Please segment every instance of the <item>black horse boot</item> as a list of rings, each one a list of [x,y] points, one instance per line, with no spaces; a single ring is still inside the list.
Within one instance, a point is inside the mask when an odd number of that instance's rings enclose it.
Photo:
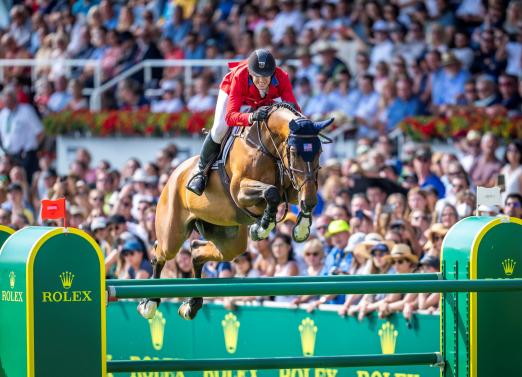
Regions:
[[[212,139],[210,133],[206,137],[203,144],[197,168],[198,170],[192,177],[187,184],[186,188],[195,194],[201,196],[206,187],[208,176],[209,165],[213,163],[218,156],[220,151],[221,144],[215,143]]]

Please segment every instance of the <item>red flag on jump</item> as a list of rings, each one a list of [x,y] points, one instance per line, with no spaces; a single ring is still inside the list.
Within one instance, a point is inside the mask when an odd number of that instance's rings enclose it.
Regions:
[[[56,200],[42,200],[41,214],[42,220],[55,219],[64,219],[64,227],[67,227],[65,222],[66,218],[66,203],[65,198],[61,198]]]

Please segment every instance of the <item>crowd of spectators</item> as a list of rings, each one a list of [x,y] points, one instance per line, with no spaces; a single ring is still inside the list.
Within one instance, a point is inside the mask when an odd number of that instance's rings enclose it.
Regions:
[[[138,0],[124,2],[78,0],[15,3],[0,35],[0,59],[32,58],[38,63],[34,76],[25,66],[4,68],[0,123],[1,150],[6,154],[0,158],[0,223],[17,229],[41,222],[39,214],[41,199],[67,198],[69,225],[89,231],[103,249],[109,278],[149,278],[153,267],[149,263],[155,238],[155,203],[171,172],[181,162],[174,144],[159,151],[154,162],[130,158],[121,170],[105,160],[94,166],[89,151],[80,148],[66,175],[57,175],[52,154],[42,153],[45,137],[39,116],[54,112],[87,109],[88,103],[81,90],[94,86],[94,67],[89,64],[68,70],[65,59],[90,59],[100,61],[104,82],[145,59],[242,59],[255,48],[267,47],[279,58],[290,77],[304,114],[314,117],[333,112],[356,130],[356,155],[343,160],[328,159],[319,177],[319,204],[314,213],[312,236],[304,245],[293,242],[290,236],[297,217],[289,211],[266,241],[249,241],[247,249],[231,263],[207,263],[204,277],[236,277],[438,272],[442,240],[450,227],[460,219],[474,214],[522,216],[522,141],[513,139],[501,147],[493,133],[468,132],[461,140],[456,140],[453,152],[440,152],[409,142],[399,151],[389,135],[406,116],[426,114],[452,115],[462,110],[516,116],[521,114],[522,1],[358,1],[298,2],[293,0],[234,2]],[[210,67],[195,68],[192,86],[187,89],[183,70],[178,67],[152,70],[152,81],[143,83],[142,72],[118,83],[115,96],[105,98],[104,107],[125,110],[148,109],[155,112],[212,111],[221,71]],[[269,300],[305,305],[311,311],[323,304],[338,304],[339,314],[362,317],[374,311],[382,316],[401,311],[408,318],[414,310],[438,312],[438,294],[408,294],[304,297],[247,298],[246,301]],[[191,277],[192,269],[189,241],[200,236],[194,231],[174,260],[167,262],[163,277]],[[503,187],[503,206],[478,206],[476,202],[476,186],[492,187],[498,184]],[[161,98],[150,99],[144,89],[160,89]],[[225,299],[231,307],[237,300]]]
[[[140,62],[149,59],[243,59],[255,48],[269,48],[287,71],[306,116],[318,116],[335,111],[362,136],[373,137],[393,130],[404,117],[413,115],[438,114],[452,115],[457,111],[482,111],[488,114],[520,115],[521,111],[522,9],[522,1],[483,0],[363,1],[213,1],[137,0],[127,1],[93,0],[34,2],[15,2],[2,29],[0,20],[0,59],[33,58],[36,64],[34,76],[27,67],[16,66],[4,68],[4,84],[17,85],[27,98],[33,98],[41,114],[88,108],[81,89],[94,87],[95,66],[101,66],[101,82],[105,82]],[[195,77],[188,84],[182,67],[152,68],[151,79],[145,82],[141,71],[120,83],[115,92],[107,91],[102,103],[104,109],[151,109],[158,112],[199,111],[212,110],[215,92],[225,70],[215,67],[197,67],[191,71]],[[66,59],[87,59],[97,62],[77,67],[67,67]]]

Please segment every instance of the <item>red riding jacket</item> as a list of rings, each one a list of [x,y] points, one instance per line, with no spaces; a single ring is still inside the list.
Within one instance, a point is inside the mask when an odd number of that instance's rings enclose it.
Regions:
[[[245,105],[249,106],[254,109],[264,106],[272,105],[276,99],[280,99],[281,101],[293,103],[300,112],[300,109],[296,101],[287,73],[277,66],[266,95],[263,99],[248,73],[248,63],[245,61],[240,63],[232,63],[228,65],[232,70],[225,76],[219,88],[229,95],[226,111],[225,119],[228,126],[248,126],[249,113],[244,113],[240,112],[241,107]]]

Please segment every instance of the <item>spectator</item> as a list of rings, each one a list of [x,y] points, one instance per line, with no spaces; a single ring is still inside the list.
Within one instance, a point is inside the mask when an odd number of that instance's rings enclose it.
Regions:
[[[433,186],[437,191],[439,198],[445,198],[445,188],[439,177],[434,174],[430,169],[431,159],[432,155],[429,146],[423,146],[416,151],[415,156],[413,163],[415,173],[419,180],[419,184],[421,188],[425,188],[429,186]]]
[[[184,40],[187,35],[190,31],[192,26],[190,21],[185,18],[183,7],[178,5],[174,9],[171,19],[165,23],[163,30],[163,35],[168,38],[176,45],[180,45]]]
[[[300,80],[306,78],[309,83],[314,82],[316,77],[319,72],[319,67],[312,62],[312,56],[309,47],[304,46],[297,49],[296,55],[299,60],[299,64],[298,68],[296,72],[296,79]],[[299,102],[302,108],[306,107]]]
[[[514,193],[522,194],[522,140],[513,140],[508,145],[504,157],[504,165],[501,170],[500,174],[504,175],[505,183],[505,189],[503,195],[503,199],[505,200],[509,194]]]
[[[251,255],[248,251],[241,254],[235,258],[233,262],[235,273],[235,277],[259,277],[259,272],[253,268],[252,259]]]
[[[119,82],[118,85],[118,94],[120,102],[119,110],[146,110],[149,106],[149,101],[143,96],[142,91],[138,82],[132,79],[126,79]]]
[[[54,84],[55,91],[50,97],[47,106],[51,112],[59,112],[63,110],[68,107],[72,99],[71,94],[67,90],[67,80],[64,76],[60,76],[55,79]]]
[[[407,303],[414,302],[418,294],[387,294],[384,298],[366,306],[366,313],[370,313],[377,310],[381,319],[393,313],[402,311]],[[391,257],[393,266],[397,273],[413,273],[418,263],[418,258],[412,252],[409,246],[405,244],[395,244],[391,251]]]
[[[470,168],[469,174],[475,186],[492,187],[496,184],[497,177],[502,167],[501,163],[497,158],[495,154],[498,144],[495,136],[491,133],[487,133],[482,136],[480,147],[482,151]]]
[[[253,244],[255,249],[257,253],[257,257],[254,262],[254,267],[260,274],[260,276],[269,277],[274,275],[276,267],[276,259],[275,259],[271,249],[269,239],[263,239],[265,240],[254,241]]]
[[[71,93],[71,97],[70,101],[67,106],[67,109],[72,111],[87,110],[88,106],[87,99],[83,96],[82,89],[82,85],[79,80],[69,80],[69,92]]]
[[[374,91],[373,82],[373,76],[369,75],[364,75],[359,80],[359,85],[360,97],[354,113],[355,121],[358,125],[358,136],[363,137],[369,136],[372,137],[377,135],[377,131],[375,129],[375,124],[379,101],[380,98],[378,93]]]
[[[501,100],[500,104],[507,113],[515,115],[520,115],[522,110],[521,108],[522,102],[521,98],[517,90],[517,77],[506,73],[504,73],[499,76],[498,84]]]
[[[400,79],[396,82],[396,89],[397,95],[396,99],[392,102],[388,111],[388,121],[386,127],[386,131],[389,132],[393,131],[404,118],[411,116],[419,115],[424,113],[424,106],[420,100],[412,91],[412,82],[407,77]]]
[[[513,194],[508,194],[505,201],[504,212],[507,216],[509,216],[517,218],[522,219],[522,195],[521,195],[517,193],[511,193]]]
[[[371,64],[370,71],[373,72],[378,62],[383,61],[390,63],[394,55],[394,46],[392,42],[388,39],[388,26],[385,21],[379,20],[373,24],[372,29],[375,41],[370,57]]]
[[[295,4],[293,0],[282,0],[280,2],[281,8],[277,14],[271,26],[271,30],[273,37],[273,42],[277,44],[282,40],[284,34],[288,27],[293,28],[295,31],[300,30],[304,22],[303,16],[301,12],[295,8]]]
[[[199,77],[195,82],[194,89],[194,94],[187,104],[187,108],[192,112],[202,112],[213,111],[215,104],[216,100],[214,96],[209,95],[209,82],[207,78],[203,77]]]
[[[499,52],[495,46],[493,29],[482,30],[480,34],[479,48],[475,53],[474,61],[471,67],[471,72],[475,74],[483,74],[490,75],[494,77],[498,77],[502,71],[506,70],[507,60]]]
[[[321,57],[322,67],[323,67],[322,71],[329,79],[335,77],[338,73],[347,69],[346,65],[338,58],[336,56],[337,49],[330,43],[325,41],[319,41],[315,46],[316,51]]]
[[[487,108],[495,105],[499,104],[501,101],[497,94],[496,89],[496,84],[492,77],[486,75],[482,75],[477,78],[477,85],[476,83],[478,98],[474,103],[475,107]]]
[[[181,112],[185,107],[184,103],[182,99],[180,91],[180,87],[176,81],[164,81],[161,85],[161,89],[163,93],[161,100],[152,103],[151,107],[151,111],[161,113],[161,112],[168,113],[172,113]]]
[[[0,111],[0,136],[3,148],[8,155],[15,160],[19,161],[26,171],[29,183],[32,183],[32,175],[38,168],[37,149],[44,138],[43,127],[36,113],[31,105],[18,103],[14,90],[10,87],[5,87],[3,94],[3,99],[5,107]]]

